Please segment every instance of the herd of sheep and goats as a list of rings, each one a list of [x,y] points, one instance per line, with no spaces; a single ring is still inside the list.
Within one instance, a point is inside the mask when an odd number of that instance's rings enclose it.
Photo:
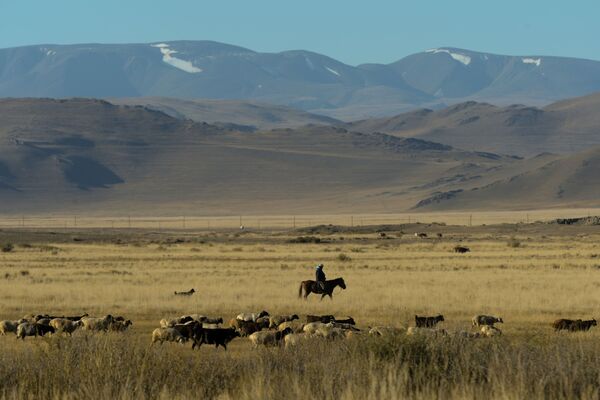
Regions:
[[[229,342],[238,337],[247,337],[254,346],[283,345],[289,348],[311,338],[336,339],[346,339],[364,334],[375,336],[410,335],[421,335],[431,337],[441,337],[450,336],[447,331],[438,327],[439,323],[444,321],[443,315],[431,316],[415,316],[415,325],[407,329],[391,326],[377,326],[359,329],[351,316],[340,320],[332,315],[307,315],[301,319],[298,315],[271,315],[266,311],[252,313],[241,313],[229,321],[229,327],[223,327],[223,319],[194,314],[160,320],[160,327],[154,329],[151,335],[151,343],[176,342],[182,344],[192,342],[192,349],[205,344],[226,347]],[[28,315],[19,320],[8,320],[0,321],[0,335],[16,334],[17,339],[24,339],[28,336],[43,336],[49,334],[58,334],[71,335],[77,330],[93,332],[124,332],[132,325],[132,321],[120,316],[91,317],[84,314],[77,316]],[[472,330],[454,332],[457,336],[468,338],[485,338],[499,336],[503,332],[495,325],[503,322],[502,318],[488,315],[477,315],[472,318]],[[551,326],[557,331],[564,330],[573,332],[586,331],[597,325],[596,320],[584,320],[558,319]]]

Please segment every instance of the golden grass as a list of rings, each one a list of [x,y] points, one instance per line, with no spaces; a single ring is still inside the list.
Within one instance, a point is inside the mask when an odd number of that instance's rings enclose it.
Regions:
[[[293,398],[337,398],[476,397],[493,388],[493,398],[597,396],[599,374],[585,371],[600,358],[600,334],[595,329],[585,334],[562,335],[553,333],[549,324],[558,317],[592,318],[600,313],[600,234],[595,227],[578,228],[541,225],[531,229],[409,226],[404,233],[390,231],[384,239],[374,232],[320,236],[329,243],[313,244],[287,243],[297,233],[179,233],[174,236],[139,232],[118,236],[119,244],[112,243],[110,234],[87,240],[83,232],[57,236],[56,242],[37,242],[26,232],[13,233],[15,250],[0,254],[0,319],[14,319],[30,313],[123,315],[135,321],[130,333],[89,336],[78,334],[72,339],[30,339],[15,345],[15,337],[0,337],[0,385],[5,396],[16,397],[41,395],[87,397],[81,390],[100,391],[99,397],[189,397],[192,393],[229,398],[279,398],[285,386]],[[162,317],[196,313],[232,318],[238,312],[265,310],[276,313],[352,315],[360,325],[410,325],[415,314],[445,314],[447,330],[468,330],[471,316],[482,312],[504,317],[504,338],[492,341],[466,342],[396,338],[391,341],[361,340],[330,345],[315,343],[289,353],[282,350],[252,350],[246,339],[235,339],[228,353],[202,348],[198,353],[172,344],[149,350],[150,333]],[[311,297],[305,302],[297,299],[300,280],[313,279],[313,264],[323,261],[329,279],[343,275],[349,289],[336,290],[333,301]],[[26,361],[40,362],[51,355],[60,359],[52,372],[22,364]],[[444,230],[444,239],[417,240],[411,232]],[[98,380],[67,369],[74,358]],[[450,250],[457,242],[471,247],[472,253],[456,254]],[[172,291],[193,288],[198,292],[192,297],[175,297]],[[120,367],[129,374],[127,379],[103,370]],[[27,373],[35,374],[35,385],[23,381]],[[66,241],[70,236],[82,236],[83,242]],[[483,376],[469,367],[487,369]],[[232,383],[244,384],[244,390],[237,391]],[[544,363],[560,370],[548,373]],[[60,389],[59,384],[84,386]],[[173,243],[173,237],[184,238],[184,243]],[[351,258],[342,262],[340,253]],[[453,359],[458,364],[447,370]]]

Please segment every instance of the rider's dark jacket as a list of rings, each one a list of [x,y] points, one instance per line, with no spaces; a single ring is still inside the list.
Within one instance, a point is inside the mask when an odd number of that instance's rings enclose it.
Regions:
[[[316,281],[319,282],[325,282],[326,278],[325,274],[322,269],[317,269],[316,272]]]

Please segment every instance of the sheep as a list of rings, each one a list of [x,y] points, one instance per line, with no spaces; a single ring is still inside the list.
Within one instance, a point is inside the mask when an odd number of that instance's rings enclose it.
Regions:
[[[311,338],[312,337],[307,334],[303,333],[290,333],[285,336],[284,341],[285,347],[288,348],[295,346],[306,340]]]
[[[201,327],[200,323],[196,321],[191,321],[184,324],[175,324],[172,328],[178,331],[186,340],[186,341],[192,339],[196,340],[196,338],[200,335]]]
[[[420,335],[434,337],[443,337],[448,336],[447,330],[436,328],[411,327],[409,327],[406,332],[407,336],[411,336]]]
[[[303,328],[303,332],[311,335],[315,334],[318,328],[325,325],[327,325],[321,322],[312,322],[305,324]]]
[[[503,323],[503,319],[499,317],[492,316],[486,315],[477,315],[472,318],[472,326],[474,327],[478,327],[487,325],[488,326],[492,326],[496,323]]]
[[[416,327],[424,327],[431,328],[435,327],[438,323],[444,321],[444,319],[443,315],[439,315],[434,317],[423,317],[416,315],[415,316],[415,323]]]
[[[420,232],[416,232],[415,234],[414,232],[414,236],[421,239],[426,239],[428,237],[427,233]]]
[[[490,325],[485,325],[481,327],[481,333],[483,336],[490,337],[498,336],[502,335],[502,331],[494,326]]]
[[[162,345],[164,341],[175,342],[181,343],[181,344],[185,343],[186,339],[182,336],[180,332],[173,328],[156,328],[152,333],[152,345],[159,340]]]
[[[336,322],[335,321],[330,323],[334,325],[333,326],[340,329],[358,332],[361,330],[357,328],[352,324]]]
[[[402,333],[406,330],[404,328],[400,328],[388,326],[376,326],[374,327],[370,327],[369,330],[368,334],[372,336],[379,336],[383,337],[394,336]]]
[[[104,317],[100,318],[96,318],[86,317],[82,318],[81,320],[83,324],[83,329],[93,331],[102,331],[106,332],[110,327],[114,321],[114,317],[109,314]]]
[[[236,319],[248,322],[249,321],[256,322],[257,319],[263,317],[269,317],[269,313],[268,312],[263,310],[263,311],[256,313],[241,313],[237,315]]]
[[[53,327],[32,322],[25,322],[18,325],[16,334],[18,339],[24,340],[26,336],[43,336],[47,333],[55,333],[55,329]]]
[[[229,324],[231,328],[233,328],[242,336],[247,336],[259,330],[259,329],[256,323],[251,321],[244,321],[237,319],[232,319]]]
[[[258,330],[268,329],[270,325],[270,322],[269,317],[264,316],[266,317],[261,317],[256,319],[255,323],[257,327]]]
[[[292,315],[288,315],[270,316],[269,319],[269,329],[274,329],[284,322],[292,321],[295,320],[299,319],[299,317],[296,313]]]
[[[570,330],[571,325],[572,325],[576,322],[582,320],[577,320],[577,321],[569,319],[560,319],[556,320],[552,323],[552,327],[557,331],[562,330]]]
[[[298,322],[300,321],[286,321],[277,326],[277,330],[281,331],[287,328],[291,328],[294,333],[299,333],[303,332],[304,323]]]
[[[192,346],[193,350],[196,346],[200,347],[203,343],[210,344],[214,344],[217,349],[220,345],[227,351],[227,344],[235,338],[240,336],[240,333],[233,328],[217,328],[215,329],[201,329]]]
[[[327,324],[324,324],[318,327],[315,332],[315,335],[322,337],[326,339],[334,339],[341,338],[345,337],[345,331],[342,329],[336,327],[331,323]]]
[[[287,334],[293,333],[292,332],[291,328],[287,328],[282,331],[265,331],[255,332],[248,337],[255,347],[262,345],[268,346],[269,345],[276,345],[281,344]]]
[[[332,322],[343,324],[354,325],[356,325],[355,321],[352,317],[348,317],[345,319],[336,319],[334,318]]]
[[[14,321],[6,320],[0,321],[0,333],[1,335],[5,335],[8,333],[16,333],[17,329],[18,326],[22,323],[27,322],[27,320],[23,319],[19,319],[21,320]]]
[[[179,296],[190,296],[194,294],[196,292],[194,288],[193,288],[188,291],[184,291],[178,292],[179,291],[174,291],[174,295]]]
[[[569,328],[569,330],[573,332],[578,331],[588,331],[592,326],[596,326],[597,324],[596,319],[591,319],[593,320],[578,320],[573,323]]]
[[[306,321],[307,323],[316,322],[328,323],[334,320],[336,318],[332,315],[320,315],[322,316],[314,315],[307,315],[306,317]]]
[[[466,253],[471,251],[469,247],[463,246],[458,245],[454,247],[453,250],[456,253]]]
[[[116,321],[111,324],[110,328],[112,331],[119,332],[123,332],[127,330],[133,323],[131,320],[127,320],[123,321]]]
[[[182,316],[176,319],[177,323],[185,323],[193,320],[201,323],[205,323],[217,325],[223,323],[223,319],[221,317],[217,318],[213,318],[200,314],[189,314],[191,315]]]
[[[50,321],[49,325],[54,328],[58,332],[64,332],[70,336],[75,330],[83,325],[82,320],[74,321],[64,318],[55,318]]]

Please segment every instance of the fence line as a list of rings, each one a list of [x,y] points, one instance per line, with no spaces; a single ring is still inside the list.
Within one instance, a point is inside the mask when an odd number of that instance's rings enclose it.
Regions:
[[[583,217],[593,215],[600,215],[600,209],[566,209],[562,210],[541,210],[508,212],[438,213],[366,214],[322,215],[230,216],[181,216],[175,217],[93,216],[71,215],[29,216],[0,216],[0,228],[11,228],[86,229],[90,228],[107,229],[138,229],[171,230],[209,230],[230,229],[261,230],[294,229],[326,224],[349,226],[412,224],[413,223],[444,223],[450,225],[476,225],[510,223],[525,223],[563,218]]]

